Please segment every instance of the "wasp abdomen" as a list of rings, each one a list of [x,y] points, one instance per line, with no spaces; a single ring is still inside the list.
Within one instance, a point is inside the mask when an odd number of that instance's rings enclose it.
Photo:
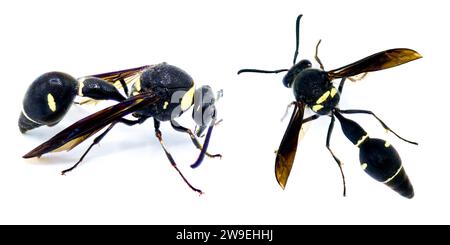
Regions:
[[[395,148],[384,140],[369,137],[365,130],[357,123],[352,120],[348,119],[343,116],[338,111],[333,114],[337,117],[341,124],[342,129],[346,137],[356,146],[360,148],[360,158],[361,166],[366,173],[376,180],[385,184],[401,195],[408,198],[412,198],[414,194],[413,188],[403,168],[400,157]]]
[[[28,130],[44,125],[51,126],[56,124],[61,120],[73,103],[73,101],[77,93],[78,83],[76,79],[66,73],[58,72],[49,72],[40,76],[31,84],[26,93],[23,102],[23,109],[18,122],[19,128],[22,133],[26,132]]]
[[[414,190],[402,165],[400,157],[395,148],[384,140],[373,138],[367,138],[360,146],[360,160],[363,170],[373,178],[385,184],[403,196],[411,199],[414,195]]]
[[[20,131],[23,133],[24,133],[29,130],[36,128],[42,125],[42,124],[32,121],[25,116],[23,112],[21,112],[18,123]]]
[[[79,84],[78,95],[80,96],[87,97],[98,100],[104,100],[108,99],[109,100],[122,101],[126,99],[117,89],[115,86],[99,78],[93,77],[86,77],[79,80]]]

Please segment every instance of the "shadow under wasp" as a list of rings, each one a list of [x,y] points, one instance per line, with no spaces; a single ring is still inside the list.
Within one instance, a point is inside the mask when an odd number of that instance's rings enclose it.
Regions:
[[[168,159],[187,185],[193,190],[201,194],[201,190],[192,186],[178,168],[176,162],[164,143],[160,127],[161,122],[170,121],[172,127],[177,131],[188,134],[192,142],[200,151],[196,161],[191,166],[192,168],[199,167],[205,156],[212,157],[221,157],[221,154],[209,154],[207,150],[214,125],[218,124],[215,103],[222,95],[222,91],[217,92],[217,98],[210,86],[205,85],[195,89],[194,82],[190,75],[181,69],[166,63],[156,64],[118,71],[83,77],[76,79],[66,73],[58,72],[51,72],[41,75],[29,86],[23,101],[23,108],[18,121],[19,128],[22,133],[42,125],[53,126],[59,122],[74,103],[83,104],[100,100],[111,100],[118,101],[118,103],[90,115],[76,122],[23,156],[25,158],[39,157],[47,153],[72,149],[101,130],[107,128],[97,136],[78,161],[71,167],[61,172],[65,174],[78,166],[94,145],[98,144],[116,124],[120,123],[130,126],[141,124],[149,118],[153,118],[156,136]],[[194,132],[187,128],[180,125],[175,119],[193,106],[192,117],[196,125]],[[202,137],[206,129],[206,134],[203,146],[196,137]],[[74,102],[76,96],[88,98],[81,102]],[[118,90],[121,86],[126,96],[122,95]],[[130,114],[134,116],[133,120],[124,117]],[[131,84],[131,91],[128,91],[128,84]]]
[[[320,69],[312,68],[312,63],[308,60],[302,60],[296,63],[299,44],[299,25],[302,15],[298,15],[296,22],[296,49],[294,55],[293,66],[289,69],[268,70],[250,69],[241,69],[238,74],[246,72],[263,73],[274,73],[287,72],[283,79],[284,87],[292,88],[296,100],[287,107],[294,106],[293,112],[286,131],[283,137],[276,155],[275,166],[275,176],[280,186],[284,189],[286,185],[296,154],[299,135],[303,125],[322,116],[327,116],[331,117],[326,140],[326,147],[338,165],[341,173],[343,185],[343,195],[346,195],[345,178],[341,167],[342,163],[330,148],[330,141],[336,117],[338,119],[345,136],[356,146],[360,149],[359,156],[362,169],[374,179],[385,184],[404,197],[410,198],[414,197],[414,190],[402,165],[399,155],[392,145],[383,140],[369,137],[363,128],[354,121],[343,116],[343,114],[356,114],[360,113],[372,115],[386,130],[391,132],[400,139],[406,142],[417,145],[417,143],[404,139],[392,130],[378,117],[372,111],[364,110],[343,110],[338,107],[339,100],[342,93],[345,81],[348,77],[352,81],[360,80],[366,73],[394,67],[423,57],[414,50],[402,48],[385,50],[377,53],[355,62],[337,69],[326,71],[318,55],[319,40],[316,46],[315,60],[319,63]],[[310,108],[315,114],[307,118],[303,118],[306,106]],[[341,79],[337,90],[333,85],[334,79]]]

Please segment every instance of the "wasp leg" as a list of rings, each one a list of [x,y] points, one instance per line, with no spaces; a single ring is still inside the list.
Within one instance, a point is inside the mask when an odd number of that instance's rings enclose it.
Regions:
[[[194,191],[200,193],[198,194],[203,194],[203,192],[201,190],[194,187],[193,187],[178,168],[176,163],[169,151],[167,149],[164,143],[162,138],[162,134],[160,130],[159,131],[160,123],[158,120],[154,119],[155,135],[160,143],[160,144],[164,151],[168,159],[171,164],[179,174],[187,185]]]
[[[368,72],[363,73],[358,75],[352,76],[354,77],[349,77],[349,80],[353,81],[351,82],[356,82],[361,80],[365,78],[367,76]]]
[[[285,112],[282,117],[281,120],[282,122],[288,114],[290,108],[298,102],[294,101],[290,103],[289,103],[286,108]]]
[[[318,56],[318,52],[319,46],[321,42],[321,39],[320,39],[317,44],[316,46],[315,53],[315,59],[319,64],[321,69],[324,70],[324,67],[319,57]]]
[[[119,81],[126,96],[129,96],[129,93],[127,85],[124,79],[122,77]]]
[[[219,119],[218,121],[214,123],[214,126],[216,126],[222,123],[223,121],[223,119]]]
[[[343,88],[345,83],[346,77],[343,77],[340,82],[338,89],[339,94],[342,94]]]
[[[185,133],[189,134],[190,137],[193,143],[197,149],[201,150],[204,148],[198,140],[197,137],[193,134],[191,130],[182,126],[177,122],[175,120],[171,120],[171,125],[176,131]],[[206,156],[210,157],[211,158],[215,158],[217,157],[222,158],[222,155],[220,154],[211,154],[207,152],[205,152]]]
[[[303,119],[302,124],[304,124],[311,121],[315,120],[321,116],[322,115],[316,114],[314,115],[309,117],[305,119]]]
[[[140,119],[135,121],[129,120],[123,118],[111,124],[104,132],[94,139],[93,143],[91,144],[78,161],[77,163],[76,163],[71,167],[62,171],[61,174],[64,175],[68,172],[73,170],[74,169],[81,163],[84,158],[88,153],[94,145],[98,144],[104,137],[116,124],[117,123],[123,123],[127,125],[128,126],[132,126],[139,123],[141,123],[146,120],[144,119]]]
[[[343,184],[343,196],[346,196],[346,186],[344,174],[342,168],[342,162],[337,158],[333,152],[330,147],[330,141],[332,133],[334,126],[335,119],[334,115],[331,115],[331,121],[328,130],[326,142],[326,146],[329,151],[334,159],[337,163],[339,167],[341,173]]]
[[[289,111],[290,107],[291,107],[297,103],[298,102],[294,101],[290,103],[289,103],[284,114],[281,119],[281,121],[283,121],[287,115]],[[320,115],[316,114],[314,114],[314,115],[307,118],[302,121],[303,124],[314,120],[320,117]]]
[[[223,97],[223,89],[221,89],[217,91],[216,100],[216,102]]]
[[[344,114],[369,114],[373,116],[380,122],[384,129],[391,132],[400,139],[406,142],[411,144],[418,145],[418,143],[416,142],[410,141],[403,138],[396,133],[392,130],[379,118],[372,112],[367,110],[340,110],[338,111]]]

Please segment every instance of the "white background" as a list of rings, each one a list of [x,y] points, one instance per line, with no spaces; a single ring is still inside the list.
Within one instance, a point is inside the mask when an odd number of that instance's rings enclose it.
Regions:
[[[0,65],[3,89],[1,99],[0,223],[7,224],[436,224],[449,223],[449,207],[450,168],[448,157],[448,59],[449,55],[448,12],[444,1],[302,1],[224,1],[220,3],[209,1],[109,1],[102,2],[18,1],[0,3]],[[110,104],[102,103],[94,107],[74,107],[64,120],[53,128],[44,127],[22,135],[16,126],[25,89],[40,74],[54,70],[67,72],[75,77],[157,63],[164,61],[180,67],[192,75],[197,84],[210,84],[215,89],[224,88],[224,97],[218,106],[223,123],[215,129],[210,147],[211,152],[224,154],[223,160],[208,159],[196,170],[189,167],[198,154],[187,136],[172,130],[166,122],[162,127],[163,135],[180,168],[195,186],[206,192],[200,197],[189,189],[169,164],[154,136],[152,122],[133,127],[117,126],[86,158],[79,168],[63,177],[58,172],[74,164],[89,144],[89,140],[72,151],[46,155],[40,159],[24,160],[21,156],[73,122]],[[299,13],[304,14],[301,25],[299,58],[313,59],[315,43],[322,38],[320,56],[326,69],[337,68],[379,51],[391,48],[407,47],[419,51],[425,58],[392,69],[374,73],[358,83],[347,83],[341,101],[341,109],[372,109],[393,129],[406,138],[420,142],[419,146],[409,145],[386,133],[375,120],[368,116],[353,116],[371,136],[387,139],[399,152],[416,192],[414,199],[408,200],[367,176],[359,167],[358,150],[343,135],[337,122],[331,145],[344,163],[349,195],[343,198],[339,170],[324,146],[329,118],[323,118],[313,123],[300,145],[286,190],[282,191],[274,179],[274,151],[278,146],[288,121],[280,122],[286,106],[293,98],[292,92],[281,84],[282,75],[244,74],[237,76],[236,72],[242,68],[276,69],[290,67],[295,45],[295,19]],[[190,127],[194,127],[188,112],[181,120]]]

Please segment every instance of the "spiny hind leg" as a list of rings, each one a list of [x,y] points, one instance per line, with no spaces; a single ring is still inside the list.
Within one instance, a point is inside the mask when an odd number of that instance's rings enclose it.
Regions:
[[[135,120],[135,121],[122,118],[117,121],[111,124],[110,125],[104,132],[95,138],[93,142],[84,153],[76,163],[71,167],[62,171],[61,174],[64,175],[65,175],[65,173],[69,172],[76,168],[82,161],[86,155],[87,155],[94,145],[98,144],[110,131],[116,124],[117,123],[122,123],[128,126],[132,126],[143,122],[143,120]]]
[[[386,125],[382,120],[375,115],[372,111],[364,110],[340,110],[338,111],[344,114],[369,114],[376,118],[376,120],[378,120],[380,122],[384,129],[391,132],[400,139],[406,142],[411,144],[418,145],[418,143],[416,142],[411,141],[407,140],[400,136]]]
[[[158,120],[154,119],[155,135],[157,138],[166,155],[166,156],[171,164],[174,168],[179,174],[187,185],[194,191],[200,193],[198,194],[203,194],[203,192],[199,189],[196,188],[191,185],[189,181],[185,178],[181,171],[179,170],[175,161],[171,154],[168,150],[163,141],[162,134],[160,130],[159,131],[160,123]]]
[[[330,142],[332,133],[334,126],[335,118],[332,114],[331,117],[331,119],[328,130],[326,142],[326,146],[329,151],[336,162],[337,163],[341,173],[343,184],[343,196],[347,195],[346,194],[346,188],[345,177],[342,168],[342,162],[337,158],[333,152],[330,147]]]

